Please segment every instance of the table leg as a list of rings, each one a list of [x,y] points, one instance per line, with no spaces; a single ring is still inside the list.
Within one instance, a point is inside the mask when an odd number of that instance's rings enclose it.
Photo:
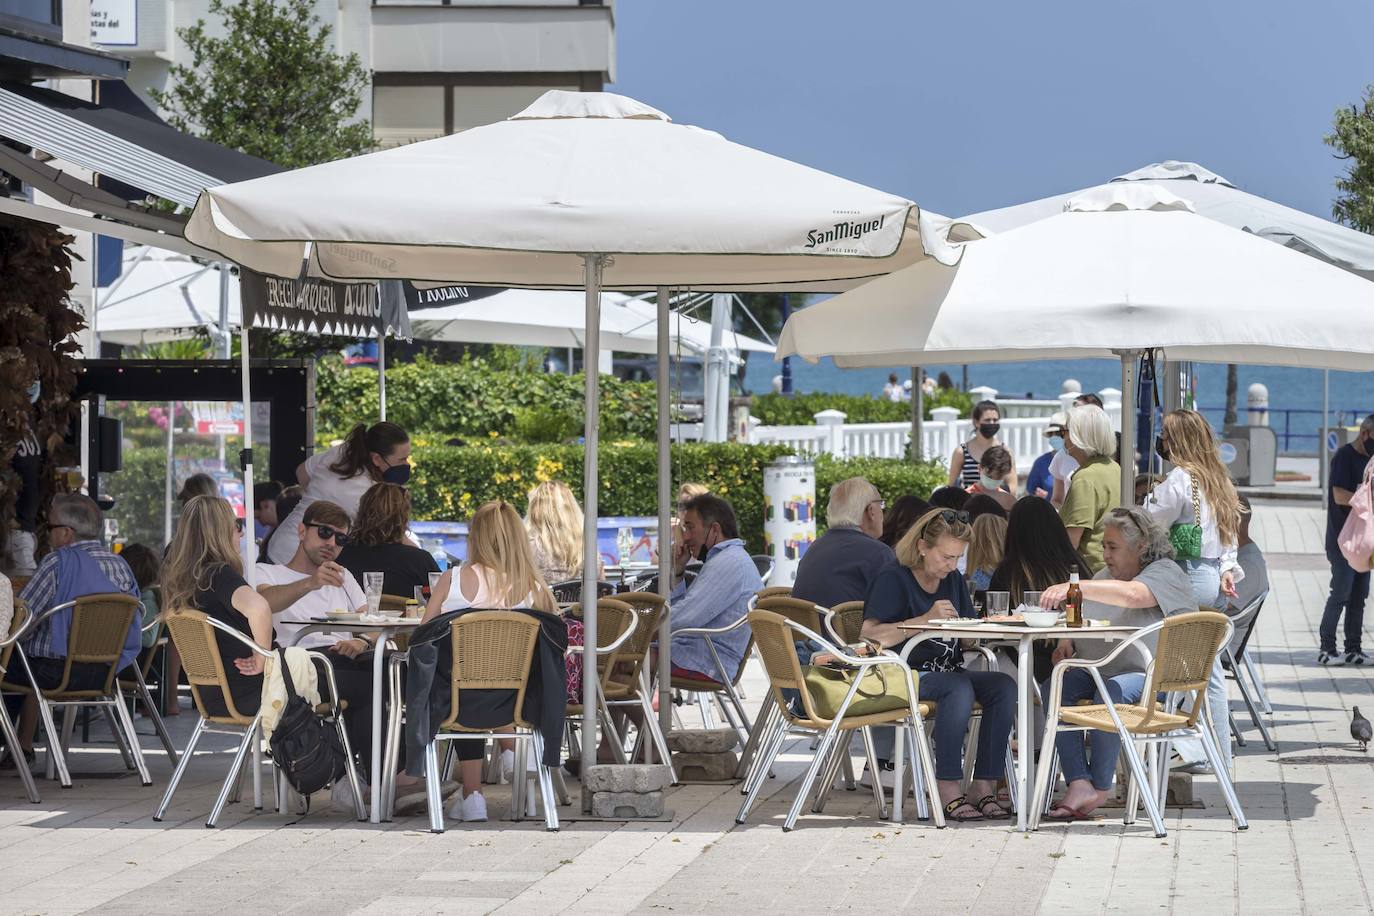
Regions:
[[[381,629],[374,650],[373,669],[372,736],[369,774],[371,787],[370,793],[371,805],[370,821],[375,824],[381,822],[381,801],[382,715],[385,704],[385,695],[383,691],[384,647],[395,631],[390,629]]]
[[[1032,729],[1032,700],[1030,692],[1032,683],[1032,637],[1022,635],[1018,641],[1018,681],[1017,730],[1018,752],[1016,756],[1016,777],[1020,790],[1017,811],[1017,831],[1026,832],[1028,825],[1028,811],[1033,799],[1033,792],[1030,785],[1032,772],[1030,762],[1034,755]]]

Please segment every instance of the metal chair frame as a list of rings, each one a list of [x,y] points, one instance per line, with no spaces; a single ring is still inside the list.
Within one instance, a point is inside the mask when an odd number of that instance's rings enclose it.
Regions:
[[[5,704],[0,701],[0,730],[3,734],[5,746],[18,771],[30,802],[36,804],[41,802],[36,782],[20,747],[17,730]],[[23,601],[16,598],[10,632],[0,643],[0,678],[7,672],[10,658],[17,643],[33,625],[34,618]]]
[[[1248,652],[1248,642],[1269,592],[1267,589],[1231,619],[1235,631],[1240,634],[1239,640],[1228,640],[1221,649],[1224,664],[1229,670],[1238,688],[1253,723],[1257,728],[1267,749],[1272,752],[1276,750],[1276,745],[1260,713],[1261,707],[1266,714],[1273,714],[1262,692],[1262,684],[1255,671]],[[1245,747],[1246,741],[1233,714],[1228,711],[1229,723],[1239,745]],[[1257,698],[1264,700],[1258,707]],[[1232,642],[1238,643],[1233,650]]]
[[[142,703],[145,713],[152,723],[157,736],[161,742],[174,768],[177,764],[178,756],[157,704],[153,702],[146,678],[157,650],[161,646],[166,644],[168,638],[164,635],[159,637],[149,649],[146,658],[141,661],[137,660],[125,670],[132,670],[133,680],[122,679],[118,682],[121,690],[133,700]],[[162,615],[160,612],[154,619],[142,627],[142,633],[160,630],[163,624]]]
[[[627,756],[631,760],[641,756],[647,761],[649,753],[643,737],[647,734],[661,763],[669,768],[671,783],[677,784],[677,776],[668,745],[657,716],[652,707],[652,691],[648,680],[649,654],[661,622],[670,612],[670,602],[654,593],[631,592],[617,594],[614,599],[629,606],[634,615],[635,624],[630,637],[642,642],[642,651],[635,657],[625,660],[637,668],[632,682],[622,673],[616,670],[622,659],[609,663],[607,686],[614,685],[624,690],[626,695],[608,695],[603,688],[598,690],[601,701],[609,710],[616,707],[639,708],[641,715],[634,744]],[[627,641],[617,639],[617,651]],[[612,720],[612,735],[617,734]]]
[[[1206,672],[1210,671],[1217,652],[1230,638],[1235,629],[1230,620],[1220,613],[1199,611],[1174,616],[1134,632],[1099,660],[1069,658],[1059,662],[1052,671],[1045,733],[1035,783],[1035,794],[1029,813],[1029,829],[1037,830],[1051,790],[1051,778],[1057,766],[1057,754],[1050,753],[1059,732],[1086,732],[1104,729],[1060,723],[1064,673],[1074,668],[1087,670],[1095,685],[1101,702],[1091,705],[1104,707],[1120,739],[1131,780],[1127,794],[1123,824],[1133,825],[1139,803],[1143,801],[1156,837],[1166,837],[1160,803],[1167,781],[1167,759],[1163,754],[1169,743],[1181,737],[1200,737],[1238,831],[1249,828],[1220,751],[1206,700]],[[1183,693],[1192,693],[1192,707],[1184,724],[1154,733],[1132,732],[1126,727],[1107,690],[1100,670],[1143,639],[1167,629],[1198,624],[1204,618],[1219,618],[1224,624],[1221,638],[1209,653],[1199,685]],[[1143,724],[1158,714],[1171,715],[1177,698],[1157,699],[1162,690],[1155,657],[1147,669],[1145,689],[1140,702],[1147,711]],[[1154,745],[1160,753],[1151,754],[1151,773],[1147,771],[1140,747]]]
[[[162,821],[202,735],[209,732],[241,738],[228,771],[206,823],[206,828],[213,828],[238,785],[250,747],[253,753],[254,810],[262,810],[261,753],[261,710],[250,717],[238,712],[228,691],[224,689],[224,662],[212,634],[208,640],[218,671],[219,688],[226,708],[226,715],[209,716],[205,711],[199,688],[212,686],[192,684],[192,694],[200,716],[166,790],[153,816],[154,821]],[[333,721],[346,754],[346,773],[353,794],[356,820],[366,821],[361,784],[357,773],[352,750],[343,721],[343,712],[331,662],[323,653],[307,650],[308,656],[324,674],[329,692],[327,718]],[[263,659],[276,658],[276,653],[263,648],[234,628],[199,611],[181,610],[172,613],[179,615],[194,615],[215,630],[228,634]],[[274,764],[276,808],[279,814],[285,809],[287,794],[284,778]]]
[[[792,715],[770,670],[770,695],[778,715],[762,740],[759,761],[746,780],[746,795],[735,821],[743,825],[769,771],[790,736],[819,736],[820,741],[783,825],[784,832],[792,830],[813,787],[818,785],[812,811],[821,812],[840,765],[839,757],[846,752],[847,742],[838,740],[841,732],[853,731],[855,727],[845,728],[845,715],[860,686],[862,674],[868,669],[882,666],[895,667],[907,683],[909,707],[904,717],[894,711],[891,724],[900,731],[894,750],[896,775],[891,813],[894,822],[901,823],[905,789],[902,781],[909,766],[904,754],[909,744],[912,757],[910,767],[914,781],[922,787],[917,796],[918,817],[924,817],[927,801],[937,827],[946,826],[935,786],[934,765],[917,698],[916,679],[903,659],[892,653],[854,657],[819,634],[782,615],[764,610],[753,610],[749,619],[784,625],[802,641],[813,642],[857,673],[835,716],[822,728],[818,726],[826,721],[818,716],[806,691],[801,690],[805,719]],[[874,780],[874,793],[881,818],[889,813],[881,785]],[[789,644],[799,681],[801,663],[795,653],[795,638]]]
[[[39,689],[23,644],[15,643],[21,662],[28,673],[31,686],[10,691],[34,696],[47,738],[48,772],[50,777],[55,773],[63,788],[71,788],[72,782],[66,755],[75,721],[75,710],[82,707],[99,709],[106,720],[126,765],[138,771],[142,785],[150,786],[152,782],[128,708],[124,704],[122,691],[117,681],[124,636],[111,662],[100,662],[109,666],[103,687],[73,691],[68,685],[73,662],[70,656],[65,657],[63,677],[56,688]],[[63,610],[72,610],[72,633],[79,633],[80,616],[85,605],[101,603],[124,604],[129,615],[124,633],[142,611],[141,603],[130,595],[119,593],[102,593],[83,596],[54,606],[33,618],[32,626],[36,626]],[[61,732],[57,727],[53,711],[61,707],[65,714]]]

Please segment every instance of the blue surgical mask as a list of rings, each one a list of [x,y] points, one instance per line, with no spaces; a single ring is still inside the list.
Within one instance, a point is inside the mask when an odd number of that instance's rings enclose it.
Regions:
[[[1048,438],[1048,442],[1052,449],[1056,451],[1064,451],[1064,440],[1062,436],[1052,436]]]
[[[985,475],[980,474],[980,484],[981,488],[987,491],[998,491],[1001,487],[1002,481],[998,479],[990,478]]]
[[[38,400],[41,393],[41,380],[35,380],[27,390],[28,398],[31,404],[36,402]]]

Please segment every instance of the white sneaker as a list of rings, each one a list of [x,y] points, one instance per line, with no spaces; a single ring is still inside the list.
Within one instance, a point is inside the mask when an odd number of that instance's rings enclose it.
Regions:
[[[515,770],[515,755],[514,750],[502,750],[500,755],[501,771],[501,781],[508,784],[512,782]]]
[[[449,817],[470,822],[485,822],[488,818],[485,799],[481,792],[474,792],[466,796],[458,796],[453,799],[448,811]]]

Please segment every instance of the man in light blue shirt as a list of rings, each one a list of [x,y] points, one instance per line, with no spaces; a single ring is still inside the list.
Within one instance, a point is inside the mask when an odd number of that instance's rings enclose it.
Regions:
[[[677,583],[671,595],[670,629],[674,633],[687,628],[723,628],[747,614],[750,598],[763,586],[759,573],[739,536],[734,510],[725,499],[710,493],[694,497],[684,505],[681,517],[682,539],[674,555],[674,576]],[[742,663],[750,635],[747,624],[733,631],[709,637],[710,647],[702,636],[674,636],[670,651],[674,677],[719,681],[720,673],[710,650],[713,646],[726,675],[732,678]],[[682,576],[689,558],[699,558],[703,564],[689,588]]]

